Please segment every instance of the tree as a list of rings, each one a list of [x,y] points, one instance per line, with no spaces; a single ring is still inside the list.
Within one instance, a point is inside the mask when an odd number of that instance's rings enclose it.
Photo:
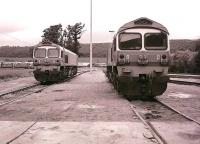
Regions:
[[[68,25],[66,29],[67,29],[67,34],[66,35],[67,39],[66,44],[66,48],[74,52],[73,45],[73,44],[72,29],[71,31],[72,27],[71,25]]]
[[[200,73],[200,49],[199,49],[197,54],[195,58],[195,69],[197,73]]]
[[[71,32],[73,40],[73,48],[75,53],[79,54],[80,45],[79,40],[80,39],[83,32],[83,29],[85,25],[80,22],[81,23],[76,23],[75,25],[71,27]]]
[[[196,40],[196,51],[198,52],[194,59],[195,67],[195,71],[196,73],[200,73],[200,39]]]
[[[43,31],[43,36],[42,34],[43,41],[47,40],[59,45],[79,55],[79,51],[80,47],[79,39],[80,39],[83,32],[83,29],[85,25],[80,22],[72,26],[70,25],[67,26],[66,29],[63,30],[62,25],[60,24],[51,26]]]
[[[54,43],[62,46],[63,42],[63,36],[62,31],[63,33],[62,25],[60,24],[56,25],[55,25],[48,27],[50,28],[46,28],[43,32],[43,35],[42,36],[43,40],[41,41],[48,40]]]
[[[79,54],[80,45],[79,40],[81,38],[83,31],[84,33],[83,29],[85,25],[80,22],[72,26],[70,25],[67,26],[67,32],[68,30],[67,39],[68,39],[67,44],[67,49],[71,50],[72,51],[77,54]]]

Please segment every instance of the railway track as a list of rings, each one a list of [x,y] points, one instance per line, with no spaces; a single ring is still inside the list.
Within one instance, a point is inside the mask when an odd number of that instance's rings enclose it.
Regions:
[[[169,82],[172,83],[186,85],[193,85],[200,86],[200,80],[199,82],[191,81],[186,81],[180,80],[170,79]]]
[[[0,97],[3,97],[5,95],[11,94],[21,91],[35,87],[41,84],[39,83],[34,83],[34,84],[27,86],[15,89],[13,89],[3,92],[0,93]]]
[[[198,121],[197,121],[189,116],[188,116],[183,113],[182,113],[179,111],[175,109],[166,103],[162,101],[157,98],[155,98],[155,100],[164,106],[170,109],[178,114],[179,114],[186,118],[187,119],[196,123],[199,125],[200,125],[200,122]]]
[[[168,74],[170,77],[175,78],[189,78],[200,79],[200,75],[184,74]]]
[[[159,144],[167,144],[171,142],[168,142],[168,138],[164,135],[161,134],[161,132],[159,132],[159,128],[155,127],[153,123],[162,121],[164,122],[169,121],[173,122],[175,121],[180,123],[184,123],[184,122],[192,124],[198,124],[196,125],[200,127],[200,122],[199,122],[192,118],[178,111],[172,107],[163,102],[158,99],[153,100],[155,101],[150,102],[146,102],[138,101],[130,102],[130,107],[131,109],[137,116],[147,128],[151,133],[154,139],[156,139]],[[184,131],[183,132],[187,131],[187,128],[186,128],[182,130]],[[172,133],[174,129],[171,129],[171,131]],[[170,130],[169,128],[169,132],[170,134]]]
[[[200,75],[191,75],[177,74],[169,74],[170,78],[169,82],[172,83],[186,85],[193,85],[200,86]]]
[[[138,110],[136,110],[136,106],[135,106],[131,104],[130,107],[131,109],[137,116],[147,128],[151,133],[154,139],[156,139],[156,141],[160,144],[167,144],[163,137],[159,134],[159,132],[148,122],[150,121],[145,120],[142,116]]]
[[[28,96],[34,93],[40,92],[45,89],[49,87],[50,86],[61,83],[66,82],[78,76],[87,72],[89,72],[89,70],[85,70],[83,71],[79,71],[75,76],[68,78],[63,81],[62,81],[55,83],[47,85],[42,85],[39,83],[35,83],[35,84],[24,87],[17,89],[8,91],[4,93],[1,93],[0,98],[0,106],[1,106],[12,103],[20,99]]]

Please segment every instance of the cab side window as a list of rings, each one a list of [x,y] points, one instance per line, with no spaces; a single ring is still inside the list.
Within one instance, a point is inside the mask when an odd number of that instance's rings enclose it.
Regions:
[[[61,51],[61,58],[63,58],[63,51]]]
[[[115,37],[112,44],[111,55],[111,61],[113,61],[113,52],[116,51],[116,39]]]
[[[114,38],[113,43],[113,48],[115,52],[116,50],[116,38]]]
[[[64,59],[66,64],[67,62],[68,64],[68,55],[65,55]]]

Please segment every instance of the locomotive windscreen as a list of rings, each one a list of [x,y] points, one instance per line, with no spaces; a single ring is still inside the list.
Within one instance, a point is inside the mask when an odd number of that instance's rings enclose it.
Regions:
[[[48,57],[51,58],[58,58],[59,56],[59,50],[57,49],[48,49]]]
[[[119,48],[122,50],[138,50],[142,48],[142,38],[141,34],[137,33],[121,33],[119,37]]]
[[[144,45],[145,49],[150,50],[163,50],[167,49],[167,35],[163,33],[146,33],[144,36]]]
[[[39,48],[41,49],[36,49],[34,53],[34,56],[37,58],[45,58],[46,56],[46,49],[43,49]]]

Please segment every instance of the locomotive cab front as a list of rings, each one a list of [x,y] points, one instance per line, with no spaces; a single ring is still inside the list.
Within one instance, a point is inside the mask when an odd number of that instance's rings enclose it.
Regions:
[[[130,98],[137,96],[143,97],[142,96],[151,98],[155,96],[160,95],[165,91],[167,87],[168,75],[169,53],[169,45],[168,32],[165,27],[153,21],[146,18],[143,18],[130,22],[122,26],[117,33],[114,38],[112,48],[108,49],[107,68],[107,73],[109,80],[113,83],[115,87],[118,91],[122,92]]]
[[[42,46],[35,48],[35,49],[33,53],[34,63],[33,63],[35,68],[34,73],[35,78],[40,81],[42,82],[51,81],[57,81],[58,77],[56,76],[59,75],[60,67],[62,64],[61,54],[61,50],[59,48],[51,46]]]

